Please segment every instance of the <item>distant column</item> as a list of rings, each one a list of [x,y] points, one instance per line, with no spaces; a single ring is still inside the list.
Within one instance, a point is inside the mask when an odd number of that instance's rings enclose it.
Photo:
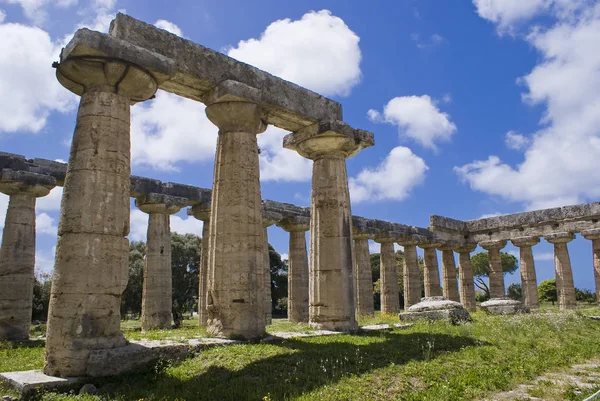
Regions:
[[[210,202],[194,205],[192,208],[188,209],[188,214],[199,220],[203,221],[202,237],[201,244],[201,256],[199,272],[198,312],[198,321],[199,327],[206,327],[207,323],[208,315],[206,307],[206,303],[208,283],[209,279],[208,274],[209,260],[209,240],[210,236],[209,232],[210,228]]]
[[[46,196],[54,185],[56,180],[52,177],[22,172],[17,173],[10,170],[2,170],[2,177],[4,181],[11,176],[24,179],[29,183],[0,181],[0,192],[9,195],[9,202],[2,234],[2,243],[0,249],[0,341],[19,341],[28,340],[32,314],[32,304],[34,283],[36,220],[35,210],[36,198]]]
[[[460,302],[459,292],[457,286],[457,272],[453,249],[453,245],[442,245],[438,248],[442,251],[442,280],[443,294],[446,299],[453,301]]]
[[[588,230],[581,233],[584,238],[592,241],[593,264],[594,268],[594,276],[596,296],[597,301],[600,305],[600,229],[593,230]]]
[[[272,303],[271,286],[270,263],[269,245],[267,228],[270,226],[275,224],[282,219],[282,215],[277,213],[270,212],[263,209],[263,224],[264,230],[263,232],[265,244],[263,279],[264,305],[265,324],[269,326],[272,322]]]
[[[539,241],[539,237],[521,237],[519,238],[511,239],[512,244],[520,249],[520,272],[523,304],[532,310],[539,309],[539,299],[538,294],[536,272],[532,250],[532,246],[536,245]]]
[[[441,245],[434,243],[432,244],[422,244],[418,245],[424,250],[424,287],[425,297],[442,296],[442,291],[440,283],[439,269],[436,248]]]
[[[372,274],[368,242],[368,236],[362,236],[359,234],[354,234],[355,272],[356,304],[356,311],[359,316],[372,316],[374,312],[373,285]]]
[[[405,240],[401,244],[404,248],[404,264],[403,268],[404,298],[404,309],[406,310],[411,306],[420,302],[422,290],[421,285],[420,274],[418,264],[418,259],[416,249],[416,241],[413,242]]]
[[[506,240],[499,240],[497,241],[484,241],[479,244],[482,248],[488,251],[488,260],[490,268],[489,280],[490,299],[505,297],[505,291],[504,274],[502,266],[500,250],[506,246]]]
[[[380,281],[381,303],[381,314],[393,314],[398,312],[400,308],[399,301],[398,275],[393,240],[385,240],[376,238],[376,241],[380,243]]]
[[[575,238],[574,234],[565,232],[563,233],[557,233],[545,236],[546,241],[554,245],[554,254],[555,270],[557,290],[557,297],[560,310],[576,309],[576,301],[575,290],[570,259],[567,244]]]
[[[149,215],[148,222],[146,250],[146,262],[144,270],[141,325],[143,331],[155,329],[170,329],[172,324],[172,282],[170,215],[178,212],[183,207],[187,205],[187,199],[163,194],[151,193],[136,199],[136,206],[142,211]]]
[[[458,269],[460,285],[460,299],[463,306],[470,312],[476,312],[476,300],[473,273],[473,267],[471,261],[470,253],[474,251],[477,245],[475,244],[467,244],[455,249],[458,254],[459,252],[459,269]]]

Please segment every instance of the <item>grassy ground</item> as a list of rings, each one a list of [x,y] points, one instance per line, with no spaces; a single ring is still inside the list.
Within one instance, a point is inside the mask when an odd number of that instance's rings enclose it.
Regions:
[[[408,329],[364,334],[304,338],[265,344],[243,345],[213,348],[179,364],[160,363],[148,373],[93,381],[103,393],[98,396],[84,396],[45,394],[42,400],[189,400],[424,400],[458,400],[479,399],[496,392],[514,388],[517,384],[533,380],[542,373],[600,356],[600,323],[583,317],[581,313],[543,313],[510,317],[489,316],[476,312],[473,324],[453,326],[443,323],[419,323]],[[28,347],[0,344],[0,371],[40,368],[44,362],[42,345]],[[310,331],[306,325],[293,325],[276,319],[268,331]],[[181,329],[168,333],[173,337],[186,337],[192,333],[199,334],[192,321]],[[362,320],[361,325],[385,322],[398,323],[397,317],[376,317]],[[124,329],[128,338],[147,337],[129,323]],[[589,314],[598,314],[595,307]],[[0,396],[7,393],[0,387]]]

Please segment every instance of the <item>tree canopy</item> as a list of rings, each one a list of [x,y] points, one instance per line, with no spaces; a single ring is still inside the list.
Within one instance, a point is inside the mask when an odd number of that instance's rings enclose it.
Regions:
[[[553,306],[557,299],[557,294],[556,279],[548,279],[550,280],[545,280],[540,283],[538,287],[538,293],[540,301],[552,302]]]

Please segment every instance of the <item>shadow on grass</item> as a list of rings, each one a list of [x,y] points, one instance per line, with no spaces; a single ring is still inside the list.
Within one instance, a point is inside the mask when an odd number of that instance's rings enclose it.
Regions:
[[[282,400],[334,383],[345,377],[364,374],[391,365],[402,365],[412,361],[420,361],[432,359],[444,353],[455,352],[467,347],[485,345],[471,338],[441,334],[392,332],[388,333],[369,333],[356,336],[329,337],[324,344],[316,340],[287,340],[270,344],[284,349],[279,350],[279,354],[261,358],[255,354],[259,349],[239,348],[239,353],[217,359],[206,370],[205,366],[211,363],[200,354],[194,359],[186,361],[167,374],[163,369],[154,374],[132,375],[98,383],[108,392],[123,396],[125,400],[175,400],[261,400],[268,394],[271,400]],[[235,359],[241,369],[229,369],[218,365],[226,358]],[[245,359],[250,359],[247,364],[240,363]],[[193,374],[194,370],[201,372],[197,375]]]

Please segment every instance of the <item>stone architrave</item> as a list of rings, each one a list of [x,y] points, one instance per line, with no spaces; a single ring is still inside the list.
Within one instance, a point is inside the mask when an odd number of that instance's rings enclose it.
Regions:
[[[173,316],[172,311],[172,284],[170,215],[176,213],[183,207],[187,205],[187,199],[163,194],[151,193],[136,199],[136,206],[142,211],[149,215],[148,222],[146,250],[146,261],[144,269],[141,325],[142,331],[157,329],[167,329],[171,328]]]
[[[263,224],[259,170],[257,135],[266,130],[260,106],[260,92],[256,89],[234,81],[226,80],[207,97],[206,115],[219,129],[211,206],[209,252],[209,273],[207,298],[208,332],[214,336],[234,338],[256,339],[265,335],[265,301],[264,280],[266,243]]]
[[[309,274],[308,259],[306,239],[306,232],[310,227],[310,221],[309,217],[297,216],[293,218],[286,218],[276,224],[289,233],[288,280],[288,321],[296,323],[309,321]]]
[[[595,287],[597,302],[600,303],[600,229],[595,229],[593,230],[588,230],[581,232],[581,233],[584,238],[592,241],[592,249],[593,257],[594,275]]]
[[[442,296],[442,290],[440,283],[439,269],[436,248],[441,245],[436,243],[432,243],[430,244],[421,244],[418,246],[424,250],[424,287],[425,297]]]
[[[61,62],[56,64],[57,77],[61,84],[81,97],[66,175],[62,201],[47,330],[45,373],[54,376],[85,376],[91,351],[125,346],[126,341],[120,330],[120,313],[121,295],[126,286],[128,273],[130,198],[130,104],[153,98],[161,80],[167,79],[173,72],[173,62],[167,58],[97,32],[81,29],[61,52]]]
[[[346,165],[345,159],[374,144],[373,135],[365,131],[353,129],[341,121],[321,121],[284,137],[284,147],[297,151],[300,155],[313,160],[312,187],[311,199],[310,256],[310,323],[312,327],[332,330],[353,331],[357,329],[357,322],[355,317],[352,242],[352,222]]]
[[[536,245],[539,241],[539,237],[521,237],[519,238],[511,239],[511,241],[514,246],[519,247],[520,253],[520,272],[523,304],[531,310],[535,310],[539,309],[539,299],[538,294],[536,272],[532,250],[532,246]]]
[[[554,244],[554,257],[558,304],[560,310],[576,309],[576,297],[570,258],[568,250],[567,243],[571,241],[575,238],[574,234],[565,232],[547,235],[543,238],[548,242]]]
[[[356,312],[358,316],[372,316],[374,312],[373,285],[368,241],[370,237],[360,234],[353,234],[354,242],[355,271],[354,269],[355,280],[356,304]]]
[[[393,314],[398,312],[400,308],[399,298],[398,275],[393,240],[383,240],[376,237],[376,241],[380,243],[380,270],[381,312],[383,314]]]
[[[270,261],[268,235],[267,228],[279,222],[282,218],[281,214],[271,211],[265,210],[263,207],[263,224],[264,230],[263,232],[265,244],[263,280],[264,302],[265,324],[269,326],[272,322],[272,305],[271,286]]]
[[[10,170],[3,170],[0,185],[0,192],[9,195],[9,202],[2,234],[2,244],[0,248],[0,341],[21,341],[28,340],[32,316],[32,307],[34,280],[36,230],[35,225],[36,216],[35,211],[36,198],[46,196],[54,186],[55,178],[32,173],[14,172]],[[27,183],[12,181],[4,181],[12,177],[25,179]]]
[[[459,254],[459,269],[458,269],[460,285],[460,299],[463,306],[470,312],[476,312],[476,302],[473,273],[473,267],[471,262],[470,253],[474,251],[477,245],[475,244],[467,244],[454,250]]]
[[[208,315],[206,306],[208,277],[209,255],[210,205],[204,204],[198,204],[188,209],[188,214],[199,220],[203,221],[201,248],[201,256],[199,272],[198,312],[198,321],[199,327],[206,327],[207,323]]]
[[[460,302],[459,292],[457,286],[457,272],[455,259],[453,250],[455,246],[449,245],[442,245],[438,248],[442,251],[442,285],[444,297],[451,301]]]
[[[416,247],[417,241],[409,242],[405,240],[400,243],[404,248],[404,264],[403,268],[404,296],[404,309],[406,310],[410,307],[420,302],[422,292]]]
[[[481,242],[479,245],[488,252],[488,260],[490,268],[489,279],[489,283],[490,299],[501,298],[505,297],[505,291],[504,274],[502,266],[500,250],[506,246],[506,240],[501,240],[497,241],[489,241]]]

